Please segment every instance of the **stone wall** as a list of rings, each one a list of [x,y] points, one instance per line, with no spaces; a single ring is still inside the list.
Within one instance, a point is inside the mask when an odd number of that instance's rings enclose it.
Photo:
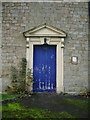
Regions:
[[[5,2],[89,2],[90,0],[0,0],[0,1]]]
[[[89,35],[88,36],[89,40],[88,38],[88,87],[90,92],[90,1],[88,5],[89,9],[89,25],[88,29],[89,27],[88,31]]]
[[[20,2],[16,3],[12,2],[11,3],[7,2],[8,3],[3,2],[2,5],[2,33],[3,36],[2,41],[2,46],[3,44],[2,51],[2,62],[3,60],[2,67],[3,69],[2,73],[3,87],[3,92],[4,90],[5,92],[6,86],[10,84],[10,67],[13,65],[18,67],[21,58],[26,57],[26,43],[25,39],[23,35],[23,32],[37,26],[41,25],[45,23],[49,24],[66,32],[67,34],[67,38],[65,39],[64,58],[64,82],[65,92],[77,92],[84,91],[87,89],[88,85],[88,3],[73,3],[75,2],[69,3],[52,3],[54,2],[48,3],[44,3],[36,2],[38,3]],[[71,56],[78,56],[78,64],[76,65],[71,64]]]
[[[2,90],[2,61],[1,57],[2,49],[2,12],[0,12],[0,93]],[[2,11],[2,3],[0,1],[0,11]]]

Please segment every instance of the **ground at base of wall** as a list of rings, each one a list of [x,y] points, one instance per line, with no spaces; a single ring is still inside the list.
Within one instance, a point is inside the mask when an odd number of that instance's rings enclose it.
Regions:
[[[90,106],[90,101],[88,104],[88,102],[90,98],[88,98],[80,96],[61,95],[57,94],[33,94],[33,95],[21,98],[16,99],[18,100],[12,101],[3,101],[2,108],[2,113],[3,119],[8,118],[15,118],[19,119],[32,118],[62,118],[88,118],[88,106]]]

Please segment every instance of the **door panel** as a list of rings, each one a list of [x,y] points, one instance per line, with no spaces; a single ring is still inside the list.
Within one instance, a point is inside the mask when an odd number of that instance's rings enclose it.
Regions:
[[[33,78],[34,76],[33,91],[36,92],[54,92],[56,88],[56,46],[52,45],[51,46],[49,45],[46,46],[42,45],[38,45],[40,46],[35,45],[34,47],[33,60]]]

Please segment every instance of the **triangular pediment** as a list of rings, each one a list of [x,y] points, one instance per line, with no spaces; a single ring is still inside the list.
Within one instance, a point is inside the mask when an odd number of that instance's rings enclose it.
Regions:
[[[66,33],[63,31],[52,26],[50,26],[46,24],[39,26],[35,28],[29,30],[25,32],[24,31],[24,35],[25,37],[29,37],[34,36],[32,37],[37,36],[56,36],[60,37],[58,36],[62,37],[66,37]]]

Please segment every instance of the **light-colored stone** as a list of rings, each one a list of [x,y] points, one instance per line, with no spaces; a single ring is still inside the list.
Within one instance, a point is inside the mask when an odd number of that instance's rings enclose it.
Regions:
[[[2,20],[3,18],[2,27],[2,37],[3,35],[1,49],[2,47],[2,60],[3,72],[2,77],[4,78],[3,81],[5,83],[4,81],[10,82],[10,74],[9,76],[10,70],[10,66],[14,65],[18,67],[19,61],[20,63],[21,58],[26,57],[26,40],[24,36],[23,37],[23,32],[43,24],[46,23],[57,28],[66,32],[67,33],[67,37],[65,39],[63,52],[64,64],[64,72],[63,85],[64,87],[59,89],[65,90],[65,92],[77,92],[84,91],[87,86],[88,89],[88,68],[87,70],[88,62],[88,12],[88,3],[86,2],[60,2],[62,3],[54,2],[44,2],[46,3],[40,2],[36,2],[38,3],[32,2],[23,2],[19,3],[15,2],[3,2],[2,5]],[[77,56],[78,58],[78,64],[76,65],[72,64],[71,61],[71,57],[73,56]],[[7,84],[3,84],[3,92],[7,86]],[[78,86],[74,86],[77,82]],[[84,83],[85,84],[87,85],[85,87]]]

